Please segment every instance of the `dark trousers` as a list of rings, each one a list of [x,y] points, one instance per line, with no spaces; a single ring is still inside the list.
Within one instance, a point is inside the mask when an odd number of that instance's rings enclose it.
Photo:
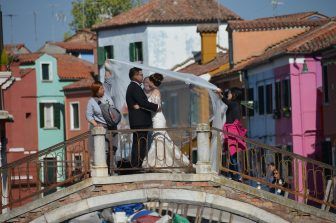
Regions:
[[[229,169],[237,172],[241,172],[240,171],[238,160],[237,153],[236,153],[231,156],[230,155],[230,160]],[[238,181],[240,177],[240,175],[239,174],[231,173],[230,172],[229,177],[231,177],[233,180]]]
[[[148,148],[147,146],[149,143],[149,138],[151,137],[148,137],[149,133],[148,131],[139,131],[133,133],[133,139],[132,148],[131,161],[132,167],[141,167],[143,161],[148,152]]]

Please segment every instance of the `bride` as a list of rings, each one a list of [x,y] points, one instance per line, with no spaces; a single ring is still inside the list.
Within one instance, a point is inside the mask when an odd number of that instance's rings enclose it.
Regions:
[[[153,132],[152,141],[149,151],[142,164],[142,168],[150,168],[179,167],[187,167],[191,164],[189,160],[174,143],[171,139],[166,131],[160,130],[156,130]],[[155,73],[144,79],[144,90],[147,96],[149,101],[156,104],[161,104],[161,96],[160,91],[158,88],[161,84],[163,77],[160,73]],[[162,111],[158,111],[152,115],[153,128],[156,129],[162,128],[166,128],[166,120],[164,115]],[[137,105],[134,107],[137,109],[142,109]],[[164,171],[172,171],[167,169]],[[177,169],[174,170],[177,171]]]

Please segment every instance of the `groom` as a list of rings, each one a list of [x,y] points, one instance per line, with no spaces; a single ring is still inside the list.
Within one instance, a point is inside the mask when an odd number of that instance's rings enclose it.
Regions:
[[[143,74],[140,68],[132,67],[129,72],[129,77],[131,81],[127,89],[126,96],[126,100],[129,113],[129,121],[131,129],[147,129],[152,127],[152,122],[151,111],[155,112],[159,110],[160,106],[156,104],[149,102],[141,86],[143,79]],[[133,133],[133,139],[131,161],[132,167],[141,167],[142,162],[146,154],[147,146],[147,142],[149,139],[148,135],[148,131],[138,131]],[[138,104],[141,109],[135,109],[134,105]]]

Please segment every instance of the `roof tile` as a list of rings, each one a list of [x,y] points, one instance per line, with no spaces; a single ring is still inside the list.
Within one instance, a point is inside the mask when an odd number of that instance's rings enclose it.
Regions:
[[[186,73],[191,73],[196,75],[200,75],[208,73],[212,71],[229,62],[228,55],[227,53],[223,53],[221,52],[217,54],[216,58],[209,62],[205,64],[201,64],[198,62],[192,64],[186,67],[179,70],[179,72]]]
[[[162,24],[179,23],[185,23],[192,22],[197,23],[216,22],[220,20],[224,21],[241,19],[238,15],[225,7],[219,4],[214,0],[152,0],[147,3],[138,7],[125,12],[94,26],[93,29],[97,30],[130,25],[147,24],[154,24],[158,23]]]
[[[282,19],[277,19],[269,18],[271,19],[258,20],[254,20],[234,21],[230,21],[228,24],[228,29],[238,31],[266,30],[271,29],[278,29],[296,27],[316,27],[324,24],[331,20],[327,19],[311,20],[306,20],[286,19],[288,18]]]
[[[308,54],[322,50],[330,47],[336,44],[336,21],[330,21],[330,22],[322,26],[312,29],[293,37],[291,37],[278,43],[268,47],[261,55],[257,55],[239,62],[231,69],[227,71],[216,74],[216,76],[222,75],[227,75],[232,74],[238,71],[242,70],[264,63],[270,59],[283,55],[288,54]]]
[[[63,48],[67,50],[74,51],[91,51],[95,49],[96,47],[96,43],[92,43],[83,41],[74,41],[70,42],[54,42],[49,44],[53,44]]]
[[[63,87],[64,92],[65,91],[78,90],[90,89],[91,86],[94,82],[93,78],[84,78],[86,79],[82,79],[75,82],[69,85]]]
[[[97,70],[95,66],[91,63],[73,56],[66,54],[50,54],[51,56],[56,58],[57,62],[58,75],[60,79],[75,79],[88,78],[90,77],[92,73],[97,73]],[[18,55],[19,62],[22,64],[30,63],[34,63],[37,59],[43,55],[42,53],[32,53],[28,54],[24,54]]]
[[[95,72],[95,68],[93,64],[73,56],[65,54],[53,54],[54,55],[51,55],[57,59],[58,75],[60,79],[75,79],[88,78],[92,75],[91,74]]]

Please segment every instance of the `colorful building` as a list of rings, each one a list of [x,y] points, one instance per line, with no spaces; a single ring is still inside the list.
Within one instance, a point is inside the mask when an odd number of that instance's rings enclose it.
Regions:
[[[12,66],[13,76],[17,78],[16,82],[4,92],[7,99],[5,102],[8,110],[14,113],[17,117],[17,121],[13,123],[8,124],[8,130],[9,152],[12,150],[23,155],[38,151],[46,148],[65,140],[65,113],[64,106],[65,99],[63,91],[63,87],[72,83],[77,80],[90,77],[94,70],[93,64],[69,55],[63,54],[55,54],[51,55],[38,53],[23,54],[18,57],[18,62]],[[16,153],[14,160],[20,158]]]
[[[265,54],[268,50],[282,42],[286,42],[290,39],[326,23],[329,21],[327,17],[317,12],[306,12],[279,16],[255,19],[256,20],[229,21],[227,29],[229,38],[229,61],[231,69],[212,75],[211,81],[221,88],[226,89],[233,87],[239,87],[244,89],[244,100],[252,101],[257,99],[253,93],[253,89],[248,87],[248,82],[246,74],[244,70],[246,64],[255,58]],[[274,130],[276,126],[272,126],[272,116],[263,116],[270,125],[266,125],[261,129],[258,128],[255,135],[259,137],[264,137],[266,133],[275,136]],[[266,71],[261,75],[254,75],[249,81],[259,84],[263,80],[267,80],[265,84],[271,83],[274,75],[271,71]],[[247,127],[252,123],[248,116],[254,117],[255,112],[245,107],[242,110],[243,122]],[[275,145],[274,138],[264,141]]]
[[[90,88],[94,80],[91,78],[88,79],[83,79],[73,83],[64,87],[63,86],[63,90],[65,97],[66,131],[66,140],[86,132],[89,130],[89,124],[86,118],[86,113],[87,103],[89,99],[90,99],[92,95],[91,88]]]
[[[92,63],[97,63],[97,50],[96,52],[97,45],[96,34],[88,29],[84,29],[78,31],[73,35],[68,38],[62,42],[46,42],[38,51],[38,52],[50,54],[68,54],[79,58]]]
[[[245,75],[246,81],[246,87],[255,104],[253,112],[248,118],[249,125],[249,137],[263,141],[264,143],[276,146],[290,150],[298,154],[318,160],[323,160],[322,143],[323,138],[322,111],[322,77],[321,50],[330,47],[334,34],[329,30],[333,30],[335,26],[335,22],[331,19],[330,21],[296,36],[272,45],[265,50],[262,55],[254,57],[245,61],[234,69],[241,71]]]

